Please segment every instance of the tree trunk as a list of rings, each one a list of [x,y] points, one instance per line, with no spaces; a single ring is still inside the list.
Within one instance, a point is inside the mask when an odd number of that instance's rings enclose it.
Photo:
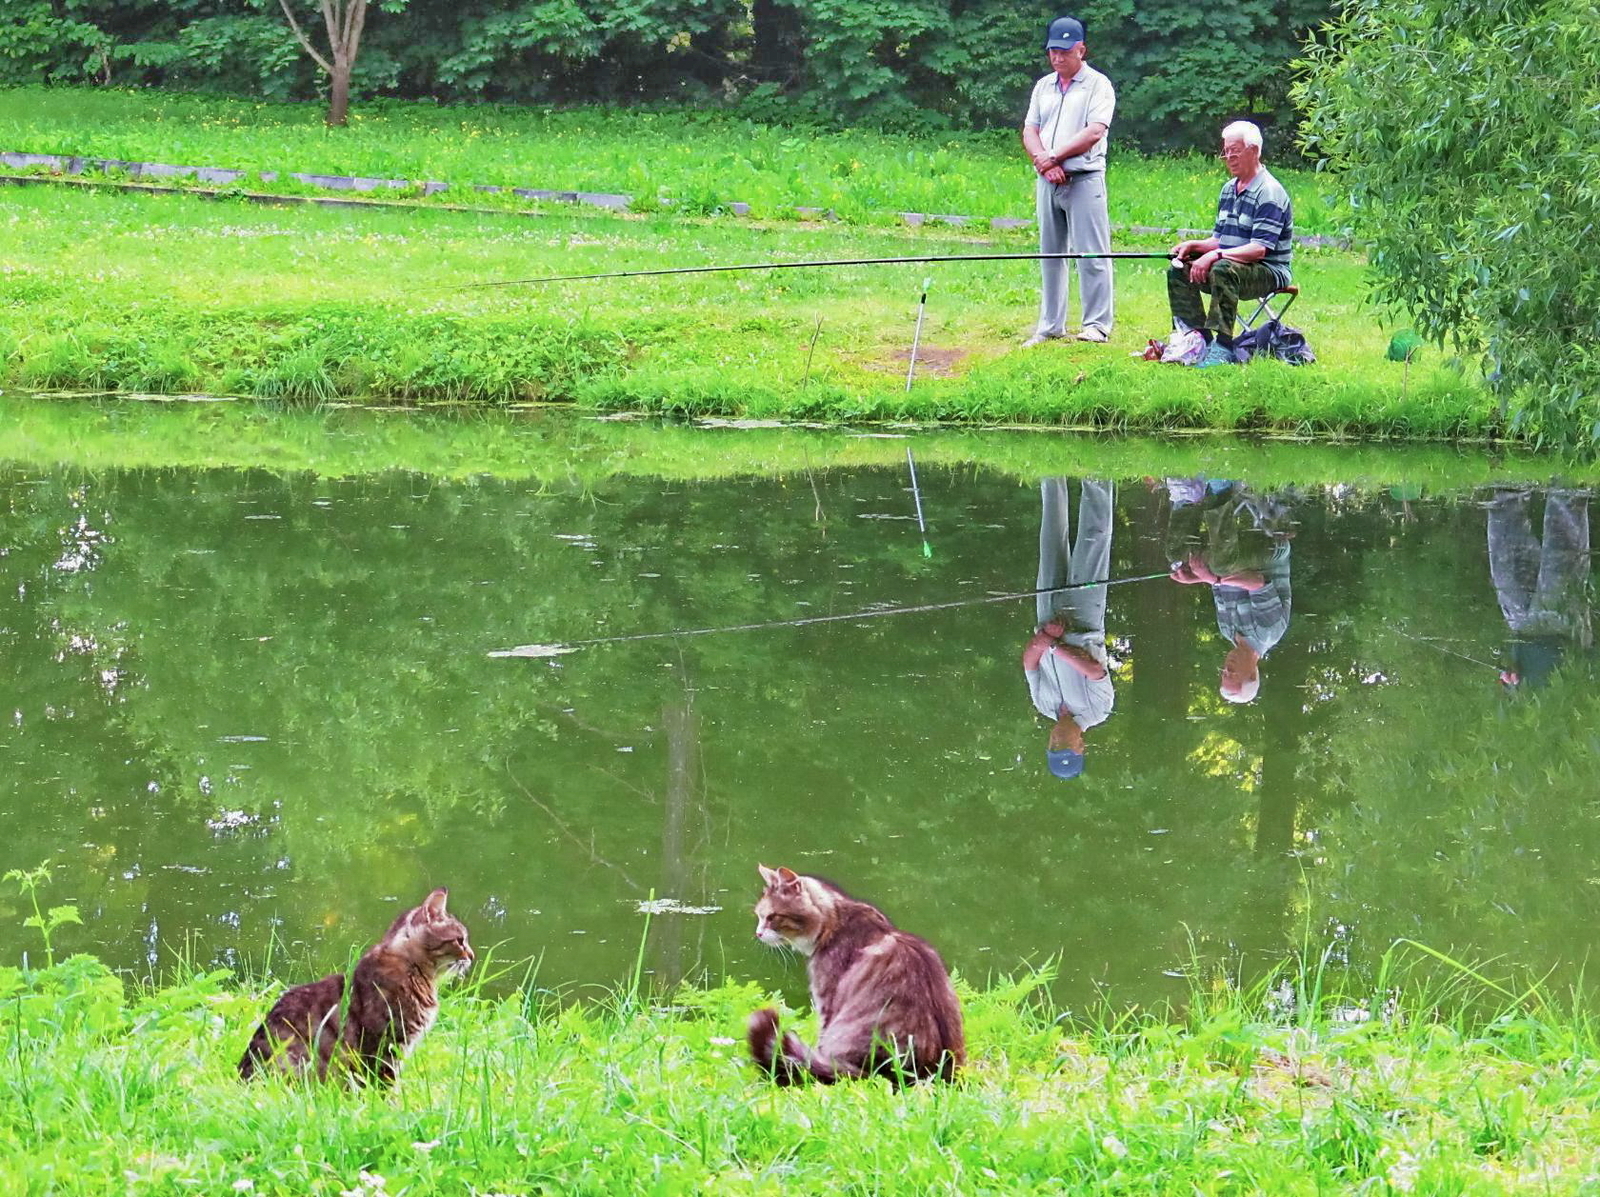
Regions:
[[[336,60],[330,76],[329,106],[326,121],[328,127],[344,127],[347,122],[352,64]]]

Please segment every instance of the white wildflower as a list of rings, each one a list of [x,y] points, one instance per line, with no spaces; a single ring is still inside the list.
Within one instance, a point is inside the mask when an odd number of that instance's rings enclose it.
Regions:
[[[232,1187],[233,1191],[241,1193],[252,1191],[254,1187],[254,1182],[248,1178],[240,1178],[233,1182]]]
[[[429,1152],[441,1145],[442,1140],[436,1139],[427,1141],[415,1141],[411,1145],[414,1150],[425,1153]]]
[[[1117,1158],[1125,1158],[1128,1154],[1128,1149],[1124,1143],[1114,1135],[1108,1134],[1101,1139],[1101,1147],[1109,1154]]]
[[[1413,1189],[1421,1165],[1416,1157],[1403,1151],[1399,1156],[1386,1170],[1385,1178],[1392,1187],[1398,1190],[1408,1192]]]

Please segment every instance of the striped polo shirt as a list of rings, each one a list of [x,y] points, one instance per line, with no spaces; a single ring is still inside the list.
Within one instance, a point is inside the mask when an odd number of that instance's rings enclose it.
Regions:
[[[1032,90],[1025,124],[1038,130],[1042,144],[1051,153],[1093,123],[1103,123],[1109,130],[1115,110],[1115,94],[1110,79],[1084,62],[1063,91],[1057,75],[1053,72],[1039,79]],[[1059,165],[1069,173],[1104,171],[1108,139],[1104,136],[1082,154],[1063,160]]]
[[[1223,184],[1219,199],[1214,235],[1223,249],[1236,248],[1252,242],[1265,246],[1268,252],[1261,263],[1269,268],[1280,287],[1290,285],[1293,246],[1292,205],[1287,192],[1269,171],[1262,167],[1242,192],[1237,189],[1235,178],[1229,177]]]
[[[1290,567],[1290,547],[1287,542],[1277,542],[1269,559],[1261,568],[1267,583],[1255,592],[1236,586],[1215,583],[1212,589],[1220,634],[1231,644],[1240,634],[1254,651],[1265,657],[1288,630],[1291,610]]]

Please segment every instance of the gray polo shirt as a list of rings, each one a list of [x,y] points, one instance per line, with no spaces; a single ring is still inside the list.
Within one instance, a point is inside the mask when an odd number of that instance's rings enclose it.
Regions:
[[[1093,123],[1103,123],[1109,129],[1114,114],[1115,94],[1110,79],[1084,62],[1062,92],[1058,78],[1054,72],[1039,79],[1033,88],[1025,124],[1038,130],[1042,144],[1051,153]],[[1083,154],[1061,161],[1061,168],[1070,173],[1104,170],[1107,151],[1107,138],[1103,137]]]
[[[1082,731],[1105,721],[1114,705],[1114,689],[1109,670],[1100,680],[1087,679],[1067,662],[1047,653],[1041,659],[1037,670],[1024,670],[1035,708],[1053,723],[1058,717],[1061,706],[1066,707]],[[1063,641],[1083,648],[1103,666],[1107,665],[1107,652],[1102,638],[1091,633],[1069,633]]]

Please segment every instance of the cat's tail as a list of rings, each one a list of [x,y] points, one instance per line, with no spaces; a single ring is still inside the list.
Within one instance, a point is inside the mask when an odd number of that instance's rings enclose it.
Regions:
[[[747,1022],[747,1038],[753,1058],[779,1085],[792,1084],[808,1076],[821,1083],[830,1084],[841,1078],[862,1075],[859,1071],[844,1064],[828,1060],[815,1052],[791,1031],[780,1034],[778,1010],[768,1007],[754,1012]]]

